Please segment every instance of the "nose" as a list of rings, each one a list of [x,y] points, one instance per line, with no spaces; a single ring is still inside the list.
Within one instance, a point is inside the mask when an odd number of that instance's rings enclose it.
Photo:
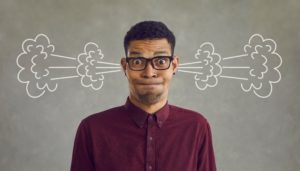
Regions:
[[[152,67],[151,62],[148,62],[145,69],[144,69],[142,73],[142,77],[147,78],[157,77],[157,72],[156,74],[157,70]]]

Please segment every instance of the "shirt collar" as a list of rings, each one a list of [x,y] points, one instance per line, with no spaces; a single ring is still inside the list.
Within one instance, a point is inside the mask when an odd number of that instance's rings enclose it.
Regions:
[[[144,111],[132,103],[128,97],[126,102],[124,106],[129,112],[130,117],[132,118],[137,125],[138,126],[141,128],[144,126],[146,120],[149,115],[153,115],[155,119],[156,116],[155,122],[156,121],[160,129],[164,123],[167,119],[169,115],[169,107],[168,100],[165,105],[153,114],[148,113]]]

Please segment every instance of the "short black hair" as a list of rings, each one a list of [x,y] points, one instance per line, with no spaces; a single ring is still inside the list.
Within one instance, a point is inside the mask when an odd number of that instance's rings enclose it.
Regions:
[[[158,39],[165,38],[166,38],[171,47],[172,56],[174,54],[175,42],[176,42],[175,37],[171,30],[162,22],[158,21],[143,21],[141,22],[140,22],[131,27],[129,31],[127,33],[124,38],[124,47],[126,56],[127,58],[128,47],[130,42],[134,40]]]

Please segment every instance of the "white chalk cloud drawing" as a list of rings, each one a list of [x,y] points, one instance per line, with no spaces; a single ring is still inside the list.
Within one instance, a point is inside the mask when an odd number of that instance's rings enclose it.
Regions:
[[[258,98],[268,98],[272,94],[273,84],[278,83],[281,79],[281,75],[279,68],[282,64],[282,57],[276,52],[277,46],[275,41],[271,39],[265,39],[261,34],[253,34],[249,39],[248,43],[244,47],[244,54],[226,57],[221,58],[219,54],[215,52],[213,44],[208,42],[201,44],[195,55],[196,61],[185,63],[179,65],[179,72],[183,72],[191,74],[195,74],[195,85],[200,90],[204,90],[209,87],[215,87],[218,83],[218,79],[221,78],[232,79],[240,81],[241,89],[245,92],[253,92]],[[228,73],[232,74],[233,73],[240,76],[231,75],[227,75]]]
[[[47,91],[54,92],[57,88],[57,81],[52,81],[49,72],[49,65],[47,62],[50,53],[54,52],[54,46],[50,42],[47,36],[40,34],[35,37],[35,39],[26,39],[22,44],[22,51],[17,58],[17,65],[21,68],[18,73],[17,77],[20,82],[26,84],[26,90],[28,95],[33,98],[37,98],[43,95]]]
[[[98,45],[92,42],[86,43],[82,52],[77,57],[73,57],[56,54],[54,45],[52,45],[47,35],[43,34],[39,34],[33,39],[27,39],[22,42],[22,52],[17,56],[16,63],[20,69],[17,75],[18,81],[26,85],[26,91],[29,97],[34,98],[38,98],[42,96],[47,92],[53,92],[57,90],[59,81],[67,79],[80,78],[80,82],[83,87],[90,88],[94,90],[99,90],[103,87],[105,75],[107,74],[121,71],[121,66],[117,63],[113,63],[104,61],[104,55]],[[271,39],[265,39],[261,34],[253,34],[249,39],[248,43],[243,48],[244,52],[243,54],[226,57],[222,57],[216,52],[213,44],[209,42],[201,44],[195,55],[195,61],[180,64],[178,71],[181,72],[194,75],[195,85],[199,90],[205,90],[217,86],[220,78],[230,79],[239,81],[242,91],[254,93],[258,98],[267,98],[272,94],[273,84],[278,83],[281,79],[281,75],[279,68],[282,63],[282,57],[276,52],[277,48],[276,42]],[[66,76],[66,72],[60,72],[61,70],[68,71]]]
[[[218,78],[217,77],[221,74],[222,70],[222,67],[220,66],[221,56],[217,53],[215,53],[214,47],[212,43],[207,42],[202,44],[195,55],[195,57],[197,61],[188,63],[184,63],[179,65],[179,72],[184,72],[188,73],[195,74],[195,84],[197,88],[201,90],[205,90],[208,87],[214,87],[216,86],[218,82]],[[187,70],[185,69],[196,69],[200,71],[195,71]]]
[[[33,39],[27,39],[22,42],[22,52],[18,56],[16,60],[17,65],[20,69],[17,75],[17,78],[19,82],[26,84],[26,91],[28,96],[32,98],[38,98],[45,94],[45,92],[53,92],[57,90],[59,81],[60,80],[75,78],[80,78],[82,87],[89,87],[95,90],[101,89],[104,79],[105,74],[122,71],[121,70],[120,64],[107,62],[103,61],[104,56],[101,51],[101,50],[97,44],[92,42],[87,43],[84,47],[84,52],[80,54],[76,57],[72,57],[56,54],[54,45],[51,44],[47,35],[43,34],[39,34]],[[57,76],[55,70],[69,70],[72,75],[61,75]],[[56,64],[67,63],[68,65],[58,65]],[[65,72],[57,72],[61,74]]]
[[[77,68],[77,72],[81,77],[81,84],[85,87],[90,87],[95,90],[100,90],[103,85],[104,78],[104,74],[109,73],[115,72],[119,72],[120,68],[119,64],[105,62],[102,60],[104,56],[99,48],[97,44],[91,42],[86,44],[84,48],[84,52],[78,55],[78,60],[79,64]],[[111,66],[100,66],[104,64],[109,65]],[[106,69],[116,69],[114,70],[106,71],[108,70]],[[104,69],[105,71],[102,70]]]

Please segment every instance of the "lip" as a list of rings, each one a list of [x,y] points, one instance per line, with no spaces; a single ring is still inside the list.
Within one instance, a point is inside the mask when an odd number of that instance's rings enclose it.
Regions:
[[[136,80],[136,84],[143,85],[158,85],[162,84],[162,81],[156,80]]]
[[[154,83],[152,84],[139,84],[137,85],[146,86],[157,86],[162,84]]]
[[[138,85],[143,87],[146,88],[154,88],[162,84],[160,83],[139,83]]]
[[[137,83],[140,85],[160,85],[162,83]]]

